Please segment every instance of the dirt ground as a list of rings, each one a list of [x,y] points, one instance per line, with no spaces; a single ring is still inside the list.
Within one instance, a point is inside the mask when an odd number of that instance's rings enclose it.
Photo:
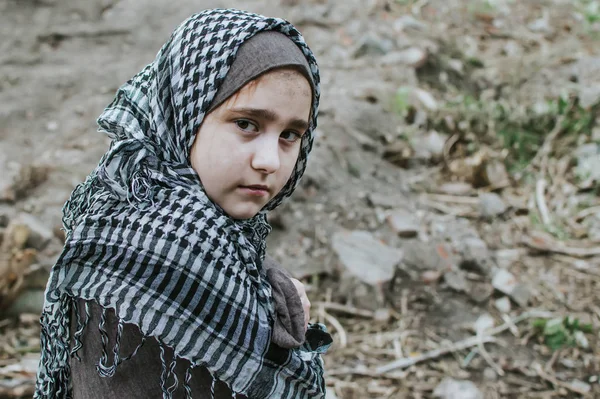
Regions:
[[[268,251],[308,285],[313,320],[327,324],[335,343],[325,358],[330,398],[600,398],[600,2],[592,0],[387,0],[322,0],[190,1],[130,0],[0,0],[0,266],[4,275],[0,289],[0,397],[30,397],[39,343],[38,311],[47,273],[61,249],[61,207],[76,184],[85,178],[108,147],[108,139],[96,131],[95,119],[112,99],[118,87],[150,62],[176,25],[193,13],[206,8],[233,7],[288,19],[302,31],[320,63],[323,93],[316,144],[305,179],[292,199],[274,213]]]

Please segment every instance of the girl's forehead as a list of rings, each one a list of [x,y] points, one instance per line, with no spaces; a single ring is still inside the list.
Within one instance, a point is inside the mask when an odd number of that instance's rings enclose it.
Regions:
[[[313,98],[314,96],[309,82],[303,74],[292,68],[278,68],[278,69],[267,72],[252,80],[232,94],[223,104],[229,108],[233,107],[242,99],[247,99],[255,95],[259,92],[286,91],[288,95],[292,96],[301,95],[307,95]],[[272,102],[276,105],[276,100],[266,97],[267,102]]]

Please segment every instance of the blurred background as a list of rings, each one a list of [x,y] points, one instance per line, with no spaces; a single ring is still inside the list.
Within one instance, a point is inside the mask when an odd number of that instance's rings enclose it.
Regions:
[[[441,398],[446,399],[600,397],[600,1],[596,0],[256,0],[205,1],[119,0],[0,0],[0,398],[31,397],[39,349],[39,319],[48,272],[62,249],[61,208],[74,186],[85,178],[108,147],[108,139],[96,131],[95,120],[122,84],[152,60],[173,29],[186,17],[205,8],[234,7],[288,19],[302,31],[320,63],[323,95],[316,143],[305,178],[291,200],[271,215],[270,253],[308,286],[313,320],[327,324],[335,343],[325,358],[330,398]]]

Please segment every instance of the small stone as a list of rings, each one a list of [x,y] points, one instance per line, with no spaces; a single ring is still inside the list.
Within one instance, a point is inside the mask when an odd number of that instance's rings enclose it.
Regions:
[[[507,269],[513,264],[519,260],[522,255],[522,249],[501,249],[496,251],[494,256],[496,263],[500,268]]]
[[[582,87],[579,92],[579,104],[582,108],[586,109],[591,107],[600,102],[600,85],[593,85],[588,87]]]
[[[57,121],[49,121],[46,126],[47,130],[52,132],[57,130],[59,126]]]
[[[407,142],[402,140],[398,140],[393,142],[386,146],[382,155],[383,159],[389,162],[402,168],[407,168],[410,166],[410,162],[414,155],[414,151],[411,146]]]
[[[394,208],[398,206],[404,202],[406,202],[406,197],[401,195],[386,195],[378,193],[367,193],[367,199],[370,205],[375,207],[390,208]]]
[[[349,273],[368,285],[376,286],[384,282],[390,281],[393,277],[397,266],[403,258],[403,251],[398,249],[387,246],[367,231],[344,231],[334,234],[332,241],[332,245],[340,260],[343,265]]]
[[[484,275],[490,275],[493,265],[493,260],[487,245],[481,238],[474,236],[468,236],[466,237],[461,237],[456,243],[456,248],[462,259],[460,265],[462,269],[466,269]]]
[[[482,181],[480,185],[488,185],[495,189],[510,187],[510,179],[506,167],[503,162],[499,161],[489,161],[485,162],[481,169],[481,174],[484,175],[479,177]]]
[[[497,373],[496,372],[493,368],[489,367],[486,367],[483,372],[483,376],[485,380],[489,382],[493,382],[497,381],[498,377]]]
[[[403,263],[408,269],[415,271],[419,273],[429,270],[438,271],[445,273],[449,271],[457,269],[457,262],[452,252],[446,243],[438,242],[424,242],[412,240],[407,240],[403,245],[404,254]]]
[[[24,313],[33,314],[41,314],[44,302],[45,293],[43,289],[31,289],[22,291],[16,299],[10,306],[7,310],[7,314],[12,316],[16,316]]]
[[[426,270],[428,271],[424,271],[421,275],[421,278],[424,283],[427,284],[437,283],[441,277],[442,275],[441,271],[437,270]]]
[[[396,209],[389,214],[387,218],[388,223],[393,230],[402,238],[407,238],[416,237],[420,229],[420,222],[413,212],[403,209]]]
[[[29,230],[29,235],[26,244],[27,248],[33,248],[39,251],[43,250],[54,237],[53,229],[47,226],[33,215],[22,213],[17,217],[16,222],[27,226]]]
[[[391,318],[391,314],[389,309],[387,308],[378,308],[374,313],[373,319],[377,322],[381,323],[385,323],[389,321]]]
[[[496,309],[500,312],[504,314],[508,314],[511,310],[511,303],[509,298],[507,297],[503,297],[498,299],[494,302]]]
[[[439,186],[439,192],[451,195],[465,195],[469,194],[474,190],[471,184],[463,182],[451,182],[449,183],[445,183]]]
[[[453,290],[459,292],[468,292],[470,287],[469,283],[465,277],[462,271],[458,270],[453,270],[444,274],[444,280],[447,285]]]
[[[574,369],[580,367],[579,362],[574,361],[573,359],[569,359],[563,358],[564,359],[560,359],[559,362],[560,364],[567,368]]]
[[[400,32],[406,29],[425,30],[427,26],[422,22],[409,15],[404,15],[394,21],[393,27],[395,31]]]
[[[411,142],[411,146],[415,153],[415,157],[428,160],[434,158],[440,158],[443,152],[447,136],[432,130],[423,135],[415,136]]]
[[[8,226],[9,225],[10,219],[8,215],[3,213],[1,213],[0,216],[0,228],[4,228]]]
[[[333,389],[327,389],[326,392],[325,399],[337,399],[337,397]]]
[[[464,64],[461,60],[457,59],[450,59],[446,62],[448,67],[461,75],[463,74],[464,70]]]
[[[528,25],[528,29],[534,32],[547,33],[552,33],[553,31],[546,16],[543,17],[536,20],[535,20],[529,24]]]
[[[476,283],[471,282],[470,284],[471,286],[468,293],[469,297],[475,302],[479,304],[483,304],[484,302],[488,301],[491,296],[493,295],[494,289],[490,284],[486,282],[482,282]]]
[[[49,168],[44,166],[25,165],[15,164],[3,164],[0,159],[0,170],[3,170],[0,174],[0,201],[13,202],[26,196],[32,190],[47,180],[49,173]]]
[[[595,143],[589,143],[581,146],[575,151],[575,156],[577,159],[577,165],[575,169],[575,173],[580,181],[580,187],[585,188],[591,188],[596,182],[600,182],[600,146]]]
[[[465,380],[456,380],[450,377],[446,377],[435,389],[433,393],[434,397],[442,399],[484,399],[484,395],[473,382]]]
[[[583,332],[579,330],[578,330],[574,332],[574,336],[575,340],[576,341],[578,346],[584,349],[588,349],[589,347],[589,342],[587,338]]]
[[[410,97],[411,101],[415,106],[420,105],[427,110],[431,111],[435,111],[439,108],[438,103],[434,96],[430,93],[422,89],[418,88],[413,88],[410,92]]]
[[[427,58],[427,51],[416,47],[412,47],[398,52],[393,52],[385,55],[381,60],[381,65],[407,65],[412,67],[417,68],[421,66],[426,62]]]
[[[366,56],[379,56],[384,55],[390,52],[394,45],[390,40],[380,38],[374,34],[370,33],[365,35],[361,38],[357,47],[353,54],[354,58],[358,58]]]
[[[482,216],[486,218],[491,218],[502,214],[506,211],[507,207],[503,200],[498,194],[492,193],[483,193],[479,195],[480,212]]]
[[[498,269],[494,275],[492,282],[493,287],[497,290],[507,295],[522,307],[525,307],[529,301],[531,294],[530,290],[523,284],[518,281],[513,274],[503,269]]]
[[[482,315],[481,315],[473,325],[473,329],[477,334],[481,334],[495,326],[495,320],[490,314],[486,313]]]
[[[579,391],[583,392],[587,394],[587,393],[591,392],[592,386],[580,380],[576,379],[571,382],[571,385]]]

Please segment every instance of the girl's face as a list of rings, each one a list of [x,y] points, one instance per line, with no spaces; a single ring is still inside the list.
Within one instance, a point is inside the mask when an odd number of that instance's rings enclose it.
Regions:
[[[237,219],[247,219],[256,215],[285,185],[293,172],[301,145],[301,138],[308,128],[312,97],[311,87],[303,75],[293,69],[278,69],[267,73],[250,82],[205,117],[197,133],[190,155],[192,167],[198,173],[208,197],[217,204],[231,217]]]

